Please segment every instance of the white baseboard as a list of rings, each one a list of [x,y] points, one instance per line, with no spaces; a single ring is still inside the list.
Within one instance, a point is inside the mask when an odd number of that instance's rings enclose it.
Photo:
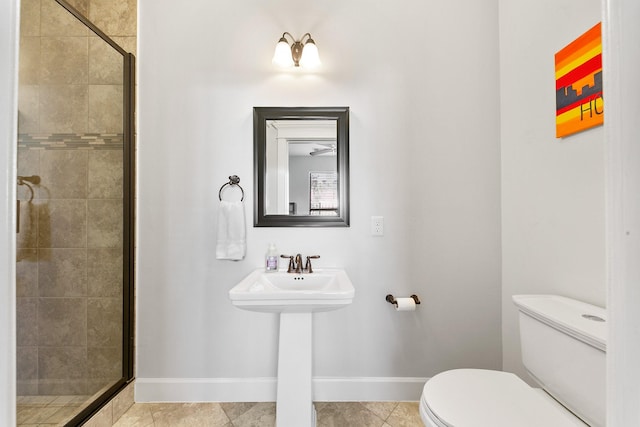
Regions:
[[[352,377],[348,378],[316,377],[313,381],[313,395],[315,401],[327,401],[331,402],[348,401],[419,401],[425,383],[428,378],[406,377]]]
[[[267,402],[276,400],[276,378],[137,378],[135,384],[135,402]],[[405,377],[356,377],[352,378],[314,377],[313,382],[313,391],[314,401],[418,401],[427,378]]]

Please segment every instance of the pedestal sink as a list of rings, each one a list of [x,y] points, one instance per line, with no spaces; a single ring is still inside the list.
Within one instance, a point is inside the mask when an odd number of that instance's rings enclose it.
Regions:
[[[262,268],[254,271],[228,292],[233,305],[242,309],[270,313],[279,313],[280,319],[276,416],[277,427],[299,427],[316,425],[316,416],[312,398],[312,312],[335,310],[350,304],[354,296],[354,288],[345,271],[341,269],[324,269],[305,274],[287,273],[283,271],[273,272],[265,272]]]

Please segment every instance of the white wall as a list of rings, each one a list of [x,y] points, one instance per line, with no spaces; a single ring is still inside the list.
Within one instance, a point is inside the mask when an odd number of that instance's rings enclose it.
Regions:
[[[228,301],[227,290],[262,262],[268,242],[274,241],[282,252],[320,253],[316,266],[344,266],[356,287],[355,302],[347,309],[314,315],[314,376],[354,380],[348,394],[324,389],[323,399],[418,398],[423,378],[452,367],[500,368],[500,182],[497,1],[460,0],[451,2],[408,0],[385,2],[327,0],[319,2],[245,0],[237,2],[139,0],[139,116],[137,400],[217,400],[274,399],[272,381],[262,389],[252,379],[276,376],[277,316],[238,310]],[[252,228],[253,185],[252,106],[350,106],[351,110],[351,228],[317,229]],[[217,261],[214,254],[218,190],[231,174],[239,175],[246,194],[248,252],[242,262]],[[280,72],[271,66],[272,49],[284,30],[298,36],[311,31],[320,51],[323,67],[318,73]],[[417,293],[424,302],[416,313],[397,313],[383,299],[388,292],[400,296]],[[370,237],[370,216],[385,216],[385,237]],[[399,387],[389,395],[377,395],[373,378]],[[246,377],[250,387],[239,384]]]
[[[15,290],[15,207],[17,111],[17,84],[18,8],[14,0],[0,0],[0,169],[2,173],[0,179],[0,425],[16,425],[16,383],[15,379],[16,367],[15,353],[16,349],[15,308],[16,299]]]
[[[600,0],[509,0],[500,2],[500,64],[502,183],[502,281],[503,351],[504,369],[528,378],[520,361],[517,314],[510,297],[515,294],[550,293],[568,296],[601,306],[605,305],[606,286],[605,263],[605,234],[604,211],[605,193],[603,128],[599,127],[561,139],[555,139],[555,93],[554,54],[601,20]]]

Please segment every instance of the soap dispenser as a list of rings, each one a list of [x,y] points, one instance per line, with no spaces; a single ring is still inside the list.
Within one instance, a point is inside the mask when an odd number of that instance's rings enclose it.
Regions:
[[[278,270],[278,258],[277,249],[274,243],[270,243],[267,250],[265,258],[265,271],[270,272]]]

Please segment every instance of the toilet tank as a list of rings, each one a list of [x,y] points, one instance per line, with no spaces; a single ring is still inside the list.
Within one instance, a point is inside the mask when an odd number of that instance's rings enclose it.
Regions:
[[[529,374],[541,387],[558,401],[592,427],[604,427],[606,418],[606,312],[603,308],[567,298],[553,295],[517,295],[512,297],[519,311],[519,318],[522,359]]]

